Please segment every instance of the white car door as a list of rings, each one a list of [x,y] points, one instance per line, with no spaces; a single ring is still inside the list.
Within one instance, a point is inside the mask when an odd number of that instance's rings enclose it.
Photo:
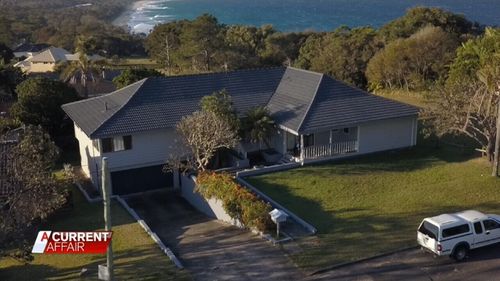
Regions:
[[[478,221],[473,224],[474,232],[475,233],[474,237],[474,241],[472,245],[472,248],[476,248],[488,245],[488,240],[490,239],[490,235],[485,233],[484,228],[482,222]]]
[[[482,221],[484,228],[484,235],[486,238],[483,243],[485,244],[483,245],[487,245],[495,243],[500,242],[500,223],[495,220],[491,219],[486,219]]]

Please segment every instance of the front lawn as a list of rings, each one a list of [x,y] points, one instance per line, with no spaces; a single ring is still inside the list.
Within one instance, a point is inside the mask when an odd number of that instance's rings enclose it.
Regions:
[[[485,212],[500,213],[500,180],[491,177],[489,165],[484,159],[472,158],[470,153],[451,148],[419,147],[409,150],[397,152],[389,152],[341,162],[307,167],[249,178],[248,181],[268,195],[313,225],[318,229],[318,237],[298,240],[303,251],[292,255],[295,262],[305,269],[310,270],[371,256],[409,246],[416,246],[416,230],[421,220],[425,217],[447,212],[453,212],[468,209],[475,209]]]
[[[112,209],[113,235],[113,248],[115,260],[115,275],[118,280],[130,279],[163,280],[190,280],[187,273],[176,268],[173,264],[145,232],[117,202],[113,202]],[[49,255],[35,254],[35,260],[26,265],[11,258],[0,259],[0,280],[83,280],[78,276],[83,267],[88,268],[88,276],[82,279],[97,280],[97,265],[105,262],[105,255],[81,255],[77,254],[63,255]],[[73,193],[74,201],[74,209],[62,212],[52,217],[46,225],[39,229],[65,231],[63,230],[80,231],[103,230],[103,210],[102,203],[91,204],[86,202],[81,194],[75,189]]]

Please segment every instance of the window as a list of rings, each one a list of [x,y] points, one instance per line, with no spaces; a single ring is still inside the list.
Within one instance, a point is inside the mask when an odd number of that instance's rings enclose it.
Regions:
[[[349,134],[350,130],[349,128],[344,128],[343,131],[345,134]]]
[[[132,148],[132,138],[129,134],[129,136],[123,136],[124,145],[124,149],[127,150],[133,149]]]
[[[493,220],[489,219],[485,220],[483,222],[485,230],[493,230],[499,228],[500,228],[500,224],[497,222]]]
[[[111,138],[107,138],[101,139],[102,151],[104,153],[128,150],[132,149],[132,138],[129,134],[128,136],[123,136]]]
[[[442,238],[445,238],[462,234],[466,233],[470,231],[469,225],[468,224],[465,224],[445,229],[442,232]]]
[[[424,221],[420,227],[418,231],[436,240],[437,240],[438,228],[438,227],[426,221]]]
[[[105,138],[101,140],[102,151],[103,153],[112,152],[113,150],[113,138]]]
[[[476,235],[477,234],[481,234],[483,231],[482,226],[480,222],[476,222],[475,224],[474,222],[474,227]]]

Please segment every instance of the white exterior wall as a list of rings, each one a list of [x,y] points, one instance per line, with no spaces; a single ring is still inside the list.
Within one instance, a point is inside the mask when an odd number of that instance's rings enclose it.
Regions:
[[[132,149],[128,150],[107,153],[103,153],[103,157],[108,157],[108,165],[111,172],[116,171],[137,168],[164,164],[167,159],[176,147],[175,140],[177,136],[174,129],[168,129],[164,130],[150,131],[134,134],[132,136]]]
[[[55,68],[56,63],[49,63],[35,62],[31,62],[29,68],[27,69],[29,73],[30,72],[38,72],[36,73],[43,72],[53,72]]]
[[[361,124],[358,128],[359,154],[363,154],[387,150],[402,148],[416,145],[417,131],[417,116],[412,117],[390,119],[377,121]]]
[[[215,218],[221,221],[240,227],[242,227],[241,222],[237,220],[232,218],[225,210],[222,202],[217,199],[213,198],[207,200],[201,195],[195,191],[196,183],[196,176],[181,176],[181,193],[184,198],[194,207],[201,212],[212,218]]]
[[[100,165],[100,152],[94,147],[91,139],[75,124],[74,126],[75,136],[77,139],[79,144],[79,148],[81,159],[81,166],[83,173],[94,181],[96,177],[96,164]]]
[[[167,159],[176,147],[175,142],[176,135],[174,129],[170,129],[144,132],[132,135],[132,149],[121,151],[105,153],[100,154],[99,150],[95,149],[90,138],[75,124],[75,137],[78,139],[81,158],[81,166],[85,175],[89,177],[96,186],[100,175],[101,157],[108,157],[108,165],[110,172],[137,168],[164,164]]]

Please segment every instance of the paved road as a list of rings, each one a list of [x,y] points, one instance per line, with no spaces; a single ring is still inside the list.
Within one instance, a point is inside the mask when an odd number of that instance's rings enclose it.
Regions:
[[[478,249],[470,252],[468,260],[465,262],[457,263],[447,257],[434,258],[430,254],[421,252],[420,250],[411,250],[400,253],[345,267],[316,276],[310,276],[307,280],[345,280],[370,281],[400,280],[417,281],[424,280],[428,281],[447,280],[479,280],[491,281],[500,280],[500,244],[489,247]]]
[[[135,209],[138,213],[179,258],[186,268],[196,280],[302,280],[306,277],[284,254],[279,248],[275,247],[253,234],[228,225],[209,218],[194,209],[183,199],[172,193],[160,192],[134,198],[127,199],[128,204]]]

